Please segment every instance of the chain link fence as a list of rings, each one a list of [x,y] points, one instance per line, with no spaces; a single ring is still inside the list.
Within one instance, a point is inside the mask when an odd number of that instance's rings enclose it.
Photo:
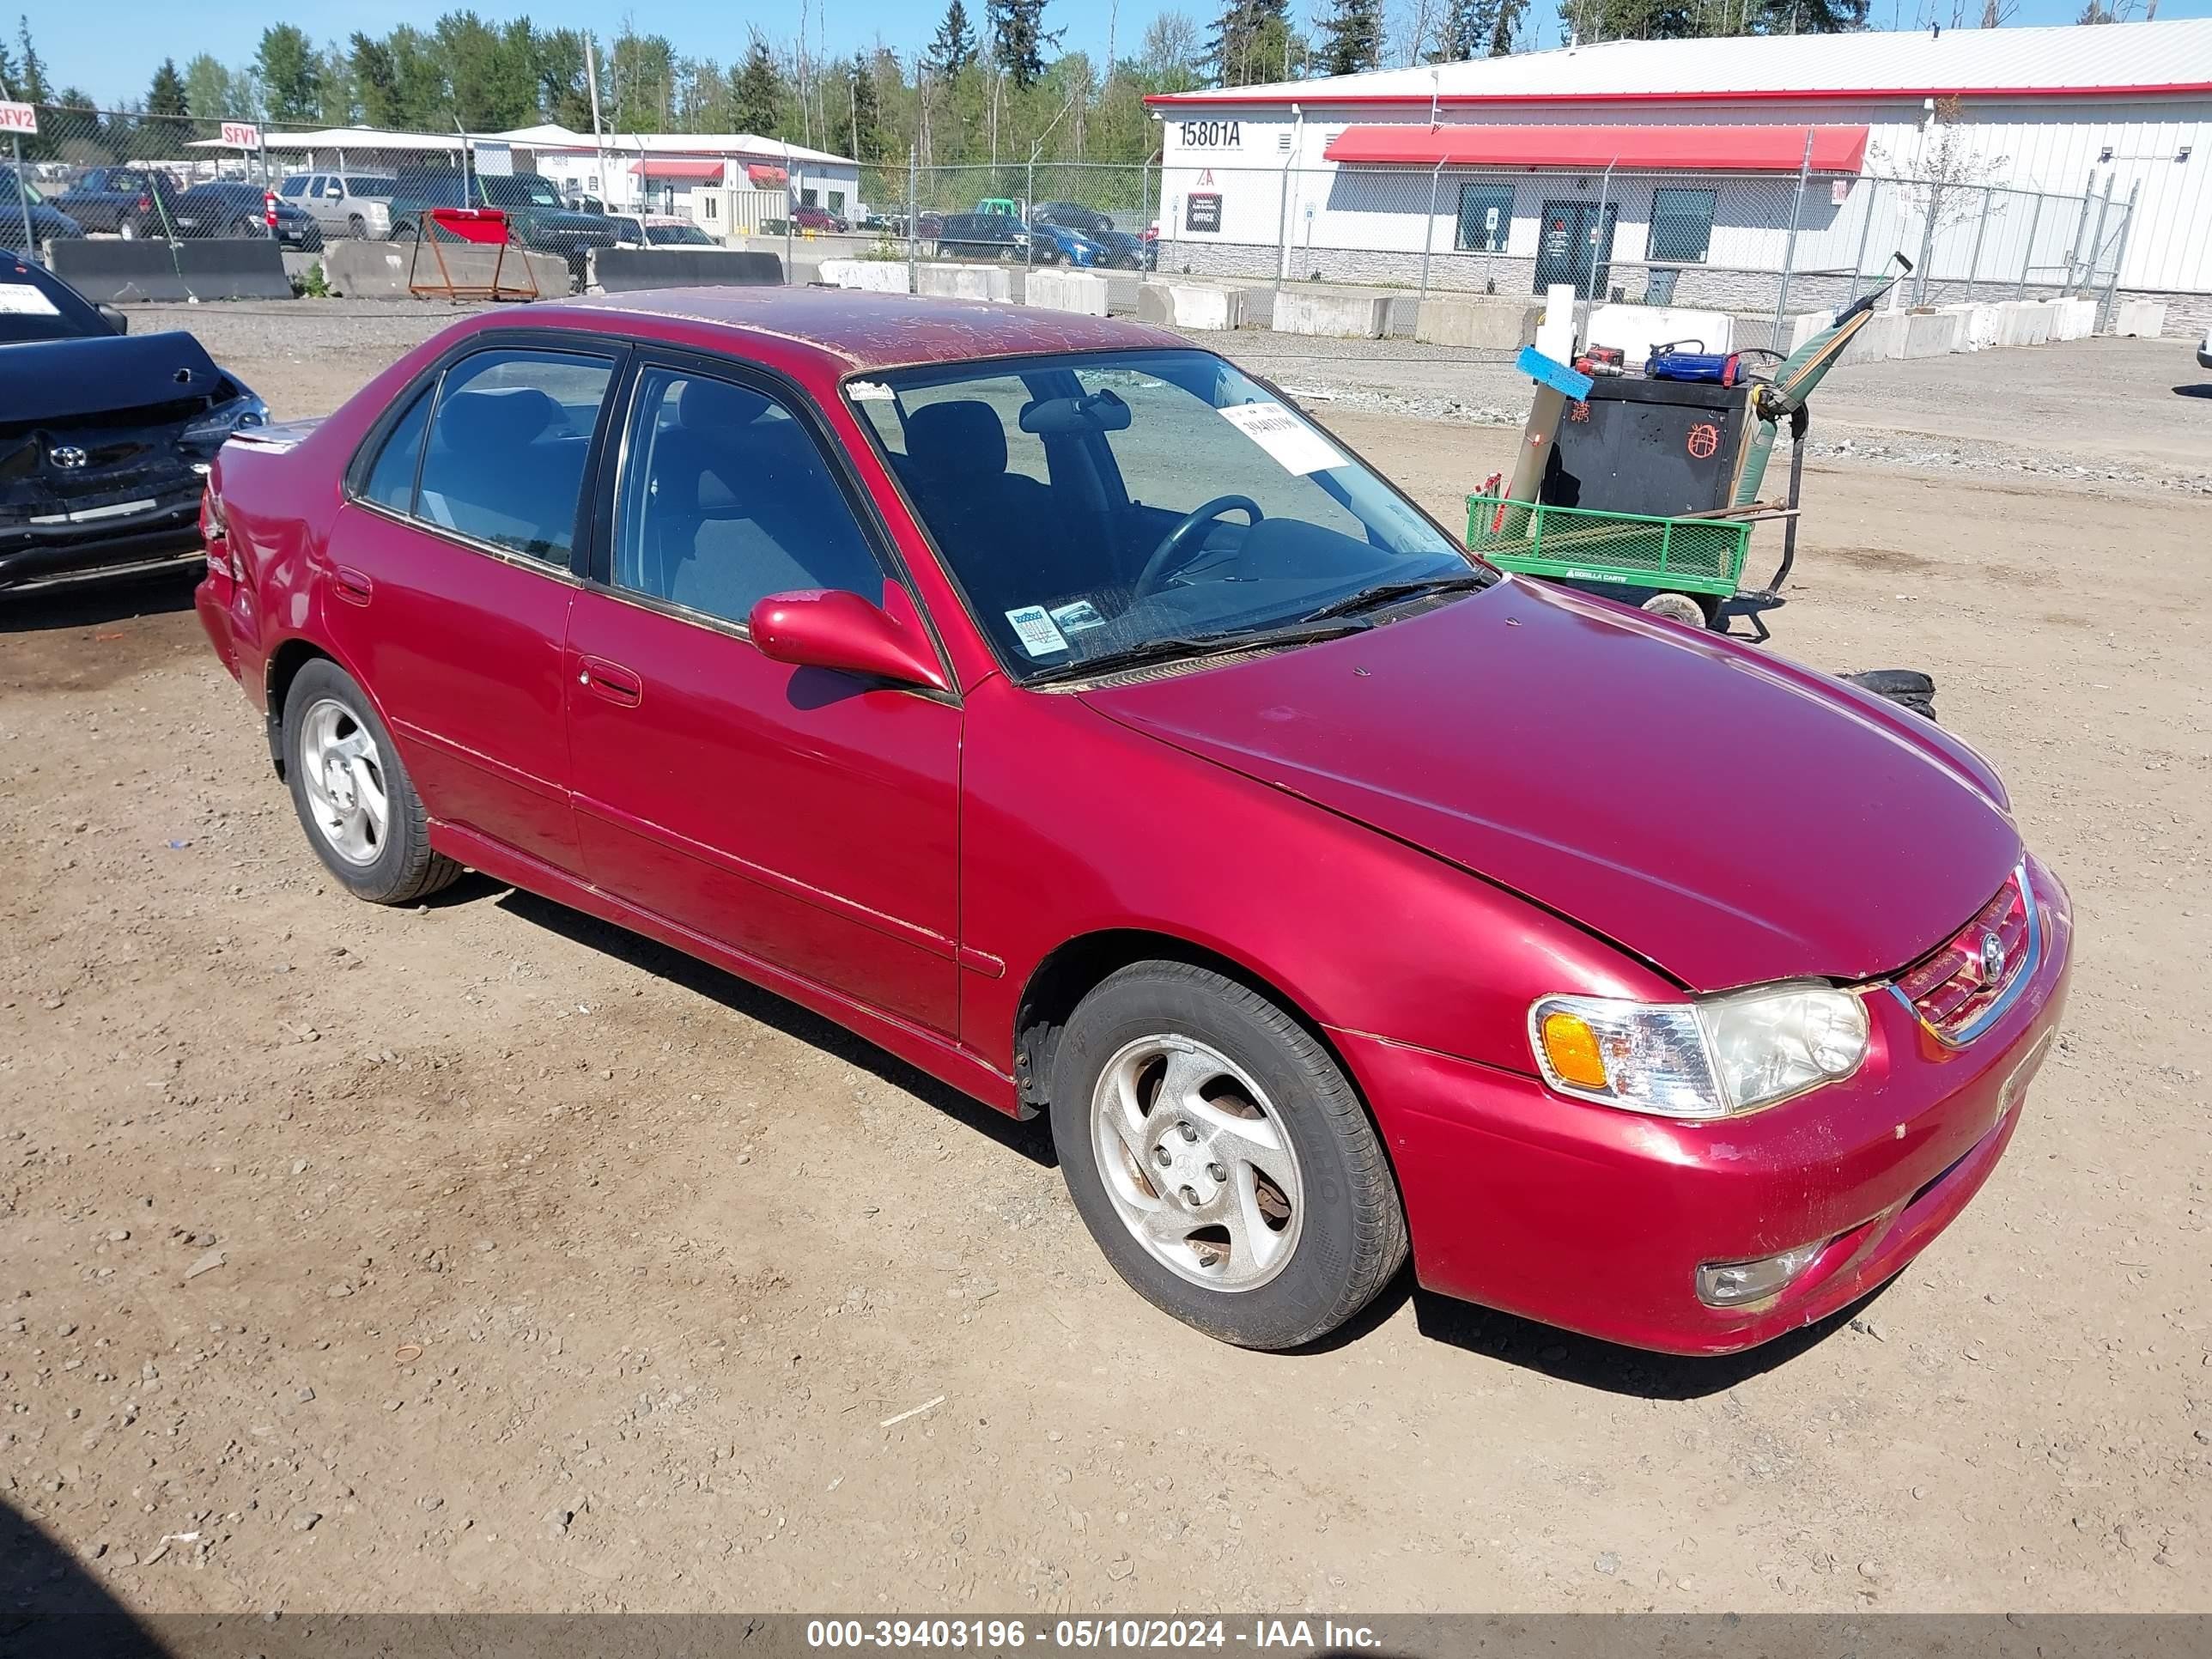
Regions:
[[[688,178],[660,183],[621,153],[557,161],[457,133],[362,133],[356,143],[301,148],[299,132],[266,124],[45,107],[36,133],[13,135],[18,155],[0,154],[0,246],[35,247],[64,235],[187,238],[272,235],[291,248],[318,249],[329,238],[396,234],[387,201],[399,173],[512,166],[521,177],[501,189],[552,187],[563,200],[687,218],[717,242],[781,247],[789,281],[804,281],[823,257],[975,258],[1283,283],[1354,283],[1413,293],[1535,295],[1562,282],[1586,297],[1773,314],[1832,307],[1867,291],[1899,251],[1915,263],[1904,295],[1911,303],[2090,295],[2110,305],[2118,286],[2136,209],[2110,185],[2072,193],[2031,191],[1966,178],[1916,179],[1824,175],[1807,167],[1784,173],[1516,171],[1455,167],[1208,167],[1191,160],[1122,165],[1018,160],[954,166],[844,164],[835,177],[768,155],[695,153]]]

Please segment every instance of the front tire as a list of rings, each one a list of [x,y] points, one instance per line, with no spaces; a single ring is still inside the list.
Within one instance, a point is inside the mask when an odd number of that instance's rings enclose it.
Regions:
[[[1409,1248],[1401,1206],[1383,1150],[1353,1088],[1316,1037],[1275,1002],[1226,976],[1190,964],[1153,960],[1123,968],[1095,988],[1072,1015],[1053,1054],[1050,1114],[1055,1146],[1072,1200],[1109,1261],[1138,1293],[1200,1331],[1238,1346],[1270,1350],[1297,1347],[1330,1334],[1366,1305],[1402,1265]]]
[[[385,905],[411,902],[452,883],[462,871],[459,864],[431,850],[427,814],[391,737],[360,685],[334,663],[322,659],[305,665],[290,684],[284,703],[282,737],[288,785],[309,842],[331,873],[357,898]]]

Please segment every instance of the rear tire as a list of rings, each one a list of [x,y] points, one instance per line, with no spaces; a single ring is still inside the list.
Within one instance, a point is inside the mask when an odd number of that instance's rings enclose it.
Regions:
[[[1646,612],[1686,626],[1702,629],[1709,627],[1709,617],[1703,605],[1690,595],[1672,592],[1661,592],[1653,594],[1644,601],[1640,608]]]
[[[1120,969],[1086,995],[1061,1033],[1052,1056],[1050,1123],[1071,1199],[1109,1261],[1133,1289],[1167,1312],[1218,1340],[1261,1350],[1291,1349],[1328,1335],[1364,1308],[1401,1267],[1409,1249],[1402,1208],[1387,1158],[1356,1092],[1320,1042],[1283,1007],[1245,985],[1189,963],[1150,960]]]
[[[381,904],[409,903],[453,883],[463,866],[431,849],[427,813],[389,733],[356,680],[328,659],[317,659],[302,667],[288,688],[281,736],[288,784],[308,842],[333,876],[357,898]]]

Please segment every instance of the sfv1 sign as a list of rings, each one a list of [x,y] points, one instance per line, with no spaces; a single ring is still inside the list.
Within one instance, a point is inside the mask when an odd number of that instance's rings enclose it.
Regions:
[[[239,122],[223,122],[221,126],[220,135],[222,143],[224,146],[249,149],[258,149],[260,136],[256,124]]]

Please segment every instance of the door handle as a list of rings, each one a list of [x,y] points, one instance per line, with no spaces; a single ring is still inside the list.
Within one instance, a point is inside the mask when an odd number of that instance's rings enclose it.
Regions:
[[[635,707],[641,702],[642,681],[634,672],[623,665],[598,657],[586,656],[580,659],[579,684],[606,701],[622,707]]]
[[[373,580],[364,574],[351,568],[340,566],[334,568],[332,580],[334,591],[339,597],[356,605],[367,605],[373,594]]]

